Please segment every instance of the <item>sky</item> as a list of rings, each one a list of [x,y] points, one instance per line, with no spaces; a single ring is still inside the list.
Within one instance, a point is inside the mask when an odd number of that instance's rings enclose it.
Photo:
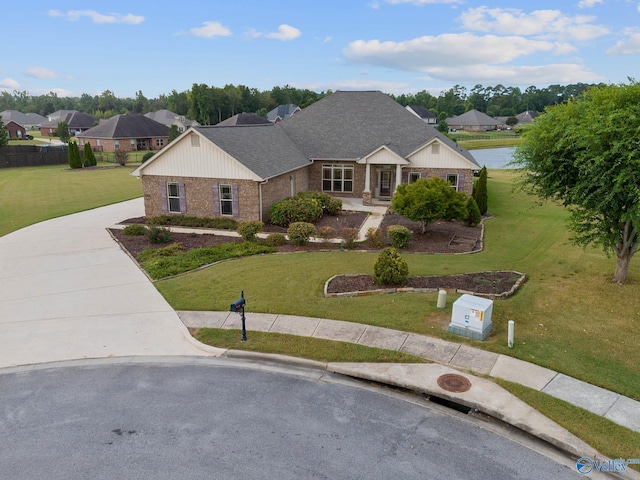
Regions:
[[[425,90],[436,96],[457,84],[471,89],[474,85],[543,88],[551,84],[590,83],[627,83],[629,77],[640,79],[640,0],[538,0],[534,1],[470,0],[133,0],[88,1],[36,0],[27,3],[4,1],[0,23],[5,43],[0,64],[0,91],[25,91],[32,95],[43,95],[53,92],[60,96],[98,95],[108,89],[119,97],[134,97],[139,90],[148,98],[189,90],[194,83],[220,87],[230,84],[265,90],[284,85],[321,92],[329,90],[379,90],[397,95]]]

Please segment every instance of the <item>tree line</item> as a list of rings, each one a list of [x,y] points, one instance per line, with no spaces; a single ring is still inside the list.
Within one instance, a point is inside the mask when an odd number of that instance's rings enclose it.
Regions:
[[[295,104],[303,108],[330,94],[331,90],[320,92],[295,88],[288,85],[274,87],[270,90],[263,91],[245,86],[228,84],[223,87],[210,86],[205,84],[193,84],[190,90],[178,92],[174,89],[168,94],[162,94],[155,98],[147,98],[140,89],[133,98],[119,98],[110,89],[93,96],[85,93],[78,97],[60,97],[54,92],[38,96],[29,95],[27,91],[0,92],[0,111],[17,110],[24,113],[31,112],[46,116],[58,110],[76,110],[91,114],[98,118],[109,118],[117,114],[132,113],[142,114],[165,109],[199,122],[203,125],[213,125],[238,113],[253,112],[266,117],[267,112],[282,104]],[[442,120],[475,109],[493,117],[500,116],[513,116],[526,111],[542,112],[545,107],[561,103],[573,97],[579,97],[594,84],[577,83],[568,85],[551,85],[544,88],[528,87],[523,91],[517,87],[475,85],[471,89],[458,85],[442,91],[436,96],[424,90],[414,94],[389,95],[402,105],[420,105],[430,110]]]

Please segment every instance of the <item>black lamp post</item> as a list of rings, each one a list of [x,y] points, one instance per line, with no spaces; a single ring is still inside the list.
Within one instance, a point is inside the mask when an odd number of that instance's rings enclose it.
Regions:
[[[242,334],[241,341],[246,341],[247,340],[245,324],[245,304],[246,302],[244,296],[244,291],[241,292],[241,297],[237,300],[231,304],[230,309],[231,312],[235,312],[241,314],[242,328]]]

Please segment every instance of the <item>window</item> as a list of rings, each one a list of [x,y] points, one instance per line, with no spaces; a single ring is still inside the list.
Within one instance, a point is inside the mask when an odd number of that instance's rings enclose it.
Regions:
[[[322,180],[323,178],[322,185],[323,191],[344,192],[352,192],[353,188],[354,170],[352,165],[347,165],[335,164],[333,165],[324,165],[323,167]]]
[[[447,176],[446,178],[449,183],[451,183],[452,188],[458,190],[458,174],[447,174]]]
[[[190,134],[191,142],[191,146],[194,147],[200,147],[199,136],[192,134],[191,136]]]
[[[131,138],[130,143],[131,150],[135,150],[136,148],[136,143],[134,139],[132,139]]]
[[[220,213],[223,215],[233,215],[233,197],[231,185],[219,185]]]
[[[420,172],[409,172],[408,181],[409,184],[413,183],[422,177]]]
[[[114,143],[114,145],[115,149],[119,149],[120,148],[120,144],[119,140],[115,140]]]
[[[158,147],[162,147],[164,143],[164,139],[160,138],[156,139],[156,146]]]
[[[439,154],[440,148],[440,144],[436,142],[432,144],[431,153],[435,155],[438,154]]]
[[[179,183],[167,183],[167,194],[168,206],[169,212],[173,212],[180,213],[181,211],[180,204]]]

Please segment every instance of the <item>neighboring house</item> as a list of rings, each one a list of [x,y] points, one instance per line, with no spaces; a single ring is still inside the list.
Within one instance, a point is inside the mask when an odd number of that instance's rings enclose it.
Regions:
[[[199,126],[200,124],[181,115],[179,115],[169,110],[164,109],[154,112],[145,113],[145,117],[149,118],[167,126],[170,127],[175,124],[178,128],[178,132],[181,133],[193,126]]]
[[[277,123],[301,111],[300,107],[294,104],[287,104],[283,105],[280,105],[267,113],[267,120],[273,123]]]
[[[81,148],[88,142],[95,151],[114,152],[118,150],[130,151],[143,150],[159,150],[168,144],[169,127],[142,115],[136,114],[124,114],[115,116],[82,133],[77,136]]]
[[[241,113],[233,116],[215,125],[218,126],[233,126],[248,125],[263,124],[267,124],[271,123],[266,119],[255,113]]]
[[[165,149],[136,169],[132,174],[142,179],[146,216],[154,216],[169,212],[206,217],[228,216],[241,220],[268,220],[269,208],[275,202],[305,190],[323,191],[337,197],[360,197],[366,205],[388,202],[400,183],[435,176],[448,180],[456,190],[471,195],[474,171],[480,168],[471,154],[381,92],[339,92],[327,96],[279,124],[258,125],[194,127],[177,138]]]
[[[426,123],[434,125],[438,124],[438,117],[432,112],[426,108],[422,106],[418,105],[413,105],[404,107],[410,112],[414,114],[420,118]]]
[[[7,110],[0,112],[0,115],[3,123],[7,124],[8,122],[13,120],[18,124],[23,126],[27,130],[35,129],[39,128],[41,123],[47,120],[46,118],[38,114],[29,112],[25,114],[19,111],[15,110]]]
[[[76,110],[59,110],[48,116],[46,121],[42,122],[40,126],[40,131],[43,136],[57,136],[57,125],[61,122],[66,122],[69,128],[69,132],[71,136],[76,136],[92,128],[98,120],[96,117]]]
[[[538,113],[534,111],[528,111],[528,110],[524,112],[517,115],[516,116],[517,121],[518,119],[518,125],[517,123],[516,127],[522,127],[522,126],[530,123],[533,122],[538,115]]]
[[[5,125],[9,138],[22,139],[27,139],[27,132],[25,127],[12,120],[5,124]]]
[[[449,128],[470,131],[486,131],[495,130],[502,127],[503,123],[477,110],[473,109],[468,111],[461,115],[455,117],[447,118],[446,122]]]

